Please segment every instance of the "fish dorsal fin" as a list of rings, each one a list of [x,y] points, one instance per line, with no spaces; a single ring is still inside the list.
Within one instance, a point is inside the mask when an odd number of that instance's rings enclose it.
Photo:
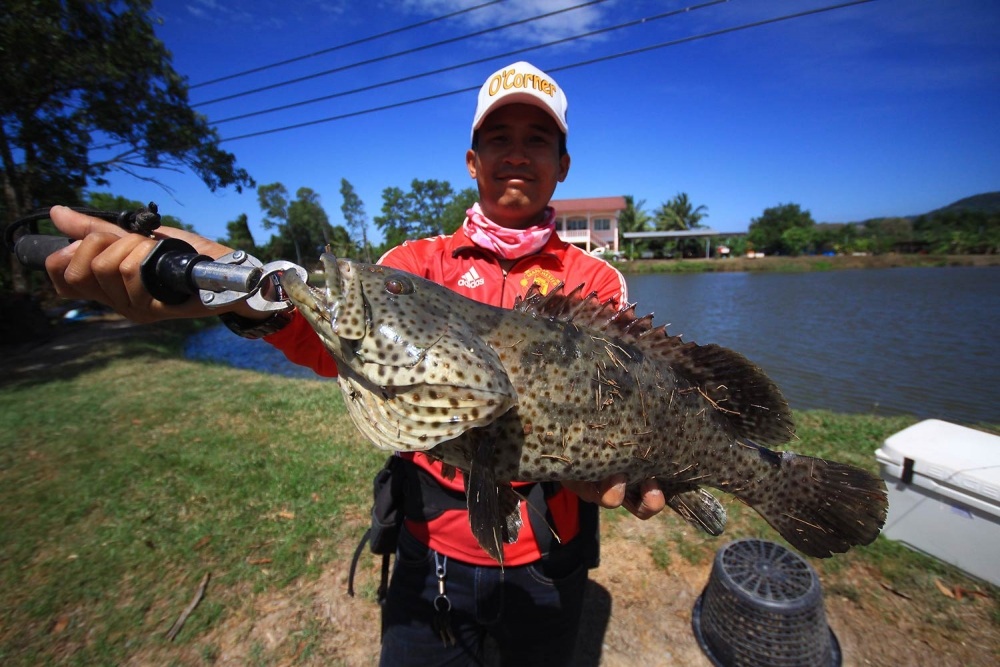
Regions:
[[[705,401],[729,422],[737,435],[774,445],[786,442],[795,434],[790,409],[777,386],[761,369],[739,353],[717,345],[699,345],[668,334],[664,325],[654,327],[652,314],[637,317],[634,304],[625,304],[619,310],[612,300],[601,301],[594,292],[583,296],[582,285],[566,294],[563,283],[559,283],[544,294],[534,284],[514,308],[533,317],[568,323],[599,331],[605,336],[635,347],[640,354],[651,355],[667,363],[676,374],[702,395]]]
[[[557,322],[570,323],[609,332],[624,331],[624,324],[634,318],[634,307],[630,303],[623,309],[617,308],[613,299],[601,301],[595,291],[585,294],[583,283],[566,293],[564,282],[560,282],[543,294],[536,283],[531,286],[523,299],[518,299],[515,303],[514,309],[540,319],[546,319]]]

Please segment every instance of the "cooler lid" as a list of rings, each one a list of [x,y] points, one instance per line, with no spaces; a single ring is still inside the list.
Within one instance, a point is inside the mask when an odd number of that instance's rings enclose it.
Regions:
[[[1000,502],[1000,436],[934,419],[920,422],[888,437],[876,453],[879,460],[901,466],[906,458],[913,461],[913,472],[936,480],[958,489]]]

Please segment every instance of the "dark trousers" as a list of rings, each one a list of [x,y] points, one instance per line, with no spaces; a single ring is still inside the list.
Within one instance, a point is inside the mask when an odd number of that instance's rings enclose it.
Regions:
[[[439,595],[437,568],[444,559],[418,541],[403,528],[401,532],[396,560],[383,610],[383,635],[380,665],[387,667],[481,666],[485,664],[484,645],[488,636],[492,638],[500,655],[500,664],[514,666],[536,665],[548,667],[572,664],[588,570],[572,547],[532,565],[517,567],[479,567],[447,559],[444,588],[448,604],[436,599]],[[445,646],[435,622],[435,603],[439,609],[450,606],[446,622],[455,644]]]

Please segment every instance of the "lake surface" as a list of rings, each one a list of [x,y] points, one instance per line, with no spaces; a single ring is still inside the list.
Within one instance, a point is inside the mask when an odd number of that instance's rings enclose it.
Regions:
[[[631,300],[638,303],[637,311],[654,312],[658,323],[670,323],[669,332],[699,343],[718,343],[739,351],[766,370],[777,383],[793,407],[854,413],[905,414],[963,422],[1000,422],[1000,268],[955,268],[900,268],[798,273],[729,273],[628,276]]]
[[[699,343],[717,343],[735,349],[762,367],[779,385],[794,409],[823,409],[852,413],[905,414],[965,423],[1000,422],[1000,268],[904,268],[803,273],[730,273],[627,275],[631,296],[641,314],[655,312],[655,323],[669,323],[669,332]],[[186,347],[187,356],[296,377],[317,378],[311,371],[292,364],[266,343],[238,338],[221,326],[190,337]]]

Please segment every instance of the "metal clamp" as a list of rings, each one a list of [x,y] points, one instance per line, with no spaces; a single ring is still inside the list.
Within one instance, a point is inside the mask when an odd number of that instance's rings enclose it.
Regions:
[[[305,269],[291,262],[279,261],[263,264],[255,257],[242,250],[236,250],[213,261],[201,263],[195,269],[200,301],[208,308],[219,308],[244,301],[255,311],[265,313],[287,310],[291,307],[278,283],[278,277],[285,271],[294,270],[304,281],[308,278]]]

